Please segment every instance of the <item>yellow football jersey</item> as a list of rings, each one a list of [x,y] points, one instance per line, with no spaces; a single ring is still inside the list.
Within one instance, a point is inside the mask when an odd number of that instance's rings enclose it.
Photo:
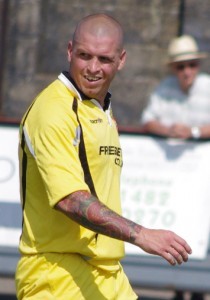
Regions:
[[[21,254],[31,254],[51,252],[58,253],[76,253],[100,260],[119,259],[124,256],[124,242],[98,234],[79,225],[60,212],[54,209],[55,204],[67,195],[79,190],[86,190],[97,196],[99,200],[117,213],[121,214],[120,195],[120,176],[122,164],[122,155],[116,123],[112,116],[110,102],[105,111],[95,99],[84,99],[67,77],[63,74],[38,95],[26,113],[21,123],[19,153],[20,169],[21,197],[23,209],[23,228],[19,246]]]

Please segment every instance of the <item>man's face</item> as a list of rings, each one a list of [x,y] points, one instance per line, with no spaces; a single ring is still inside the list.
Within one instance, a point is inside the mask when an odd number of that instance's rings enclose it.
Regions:
[[[173,63],[172,62],[171,67],[173,72],[177,77],[180,85],[183,91],[187,92],[192,85],[198,73],[199,69],[199,60],[188,60],[190,61],[185,61]]]
[[[70,74],[80,90],[88,97],[93,98],[97,100],[103,105],[103,101],[108,91],[110,85],[117,71],[121,69],[124,65],[125,59],[126,54],[124,50],[120,51],[117,47],[119,46],[115,38],[109,37],[96,37],[88,33],[84,34],[80,34],[79,38],[72,45],[72,42],[69,42],[68,51],[68,59],[70,63]]]

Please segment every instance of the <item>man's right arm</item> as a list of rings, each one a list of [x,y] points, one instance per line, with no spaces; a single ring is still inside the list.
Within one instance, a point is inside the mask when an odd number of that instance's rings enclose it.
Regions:
[[[69,195],[56,204],[55,208],[60,211],[79,224],[95,232],[117,239],[131,243],[139,247],[148,253],[161,256],[168,261],[171,265],[180,264],[184,261],[188,261],[188,256],[191,252],[191,249],[187,242],[173,232],[165,230],[155,230],[146,228],[138,224],[119,215],[100,202],[98,199],[86,191],[78,191]]]

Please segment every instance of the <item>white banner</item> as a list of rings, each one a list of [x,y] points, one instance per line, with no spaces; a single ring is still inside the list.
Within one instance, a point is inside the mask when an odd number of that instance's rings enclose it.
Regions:
[[[159,228],[172,230],[187,240],[193,250],[191,257],[197,259],[204,259],[207,253],[210,224],[210,142],[199,142],[176,140],[168,140],[146,136],[141,136],[121,134],[121,143],[124,158],[121,187],[122,197],[123,215],[144,226],[150,228]],[[147,254],[132,245],[126,243],[126,254]]]
[[[1,139],[0,148],[0,217],[1,215],[0,224],[0,246],[4,246],[17,247],[19,242],[19,238],[21,233],[21,221],[19,226],[15,228],[14,226],[20,218],[21,210],[17,203],[20,204],[19,187],[19,178],[18,155],[18,127],[8,126],[9,127],[3,126],[0,129],[0,141]],[[9,207],[16,209],[16,211],[12,212],[8,211],[8,206],[7,204],[11,204]]]
[[[120,138],[123,151],[124,161],[121,184],[122,190],[122,197],[123,215],[149,228],[163,228],[172,230],[176,232],[186,239],[193,249],[192,258],[201,259],[205,257],[207,252],[209,235],[210,221],[210,142],[197,142],[174,140],[167,140],[149,137],[145,136],[121,134]],[[1,141],[0,148],[0,203],[7,203],[14,204],[17,210],[17,203],[20,203],[19,194],[18,153],[18,127],[8,127],[2,126],[0,129],[0,137]],[[12,224],[16,224],[11,219],[11,227],[0,225],[0,245],[9,246],[17,246],[19,241],[20,228],[14,228]],[[126,243],[126,250],[127,254],[146,254],[136,247]]]
[[[0,129],[0,141],[1,139],[0,148],[0,201],[19,202],[19,177],[18,172],[19,174],[18,159],[18,127],[6,127],[2,126]]]

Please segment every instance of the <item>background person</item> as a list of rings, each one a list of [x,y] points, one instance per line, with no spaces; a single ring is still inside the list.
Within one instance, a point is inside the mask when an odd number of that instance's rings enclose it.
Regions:
[[[16,276],[17,293],[18,299],[95,299],[99,300],[110,299],[137,299],[119,262],[124,255],[124,246],[122,241],[127,241],[150,253],[160,255],[172,265],[179,264],[188,259],[191,249],[185,240],[170,231],[148,229],[121,216],[120,193],[120,176],[122,164],[122,153],[116,124],[112,116],[109,87],[116,73],[124,66],[126,55],[123,45],[123,35],[122,28],[116,20],[104,14],[98,14],[85,17],[77,26],[73,38],[68,47],[69,72],[64,72],[35,99],[22,120],[20,128],[20,145],[19,149],[21,196],[23,212],[23,228],[19,247],[22,255],[17,267]]]
[[[207,74],[200,73],[200,60],[206,57],[206,54],[199,51],[198,46],[194,38],[187,35],[183,35],[172,40],[168,48],[168,63],[171,74],[160,83],[152,94],[148,105],[142,113],[140,121],[143,126],[145,132],[167,137],[173,138],[190,139],[188,138],[198,139],[210,137],[210,76]],[[200,300],[204,299],[202,293],[193,293],[191,299],[194,300]],[[176,293],[174,300],[181,300],[185,298],[182,291]]]
[[[171,74],[162,81],[151,95],[148,105],[143,112],[141,116],[140,122],[146,132],[168,137],[185,139],[192,138],[196,139],[201,138],[210,138],[210,76],[206,74],[200,73],[200,60],[206,57],[206,54],[199,52],[197,44],[193,37],[185,35],[183,36],[173,39],[169,45],[168,52],[168,63],[171,73]]]

